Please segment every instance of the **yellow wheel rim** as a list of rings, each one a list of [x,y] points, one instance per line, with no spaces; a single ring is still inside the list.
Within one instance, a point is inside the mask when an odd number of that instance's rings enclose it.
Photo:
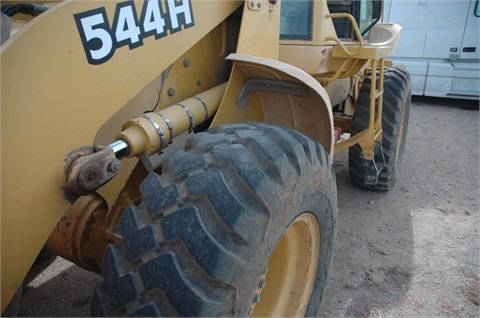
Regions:
[[[268,266],[258,285],[258,289],[252,299],[251,316],[263,317],[282,316],[296,317],[305,315],[313,289],[318,266],[320,247],[320,232],[318,223],[313,215],[308,212],[297,217],[289,226],[279,241],[268,262]]]

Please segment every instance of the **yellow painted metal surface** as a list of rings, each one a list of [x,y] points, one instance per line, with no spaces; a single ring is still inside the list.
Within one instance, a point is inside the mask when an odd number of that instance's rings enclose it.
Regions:
[[[176,104],[172,105],[157,112],[150,112],[134,118],[126,122],[123,126],[123,130],[116,138],[126,141],[129,146],[129,150],[128,157],[145,155],[148,156],[155,154],[172,142],[174,137],[186,132],[199,125],[214,116],[219,106],[222,97],[225,91],[226,84],[221,84],[202,93]],[[161,137],[159,131],[163,133]]]
[[[224,82],[228,79],[228,70],[224,60],[230,49],[227,42],[228,31],[227,22],[223,21],[183,54],[170,66],[153,80],[105,123],[98,131],[95,140],[95,144],[106,145],[115,140],[121,130],[122,125],[129,120],[145,112],[158,111],[175,104],[194,95],[205,91],[212,87]],[[137,162],[137,158],[123,158],[122,163],[122,168],[114,179],[97,191],[105,198],[110,206],[114,205],[118,198],[118,189],[123,188]]]
[[[339,142],[335,144],[335,154],[345,150],[357,144],[359,144],[362,149],[363,158],[367,160],[374,160],[374,145],[375,141],[381,141],[382,135],[382,122],[383,100],[384,69],[385,65],[384,60],[380,58],[380,61],[374,60],[372,62],[372,68],[378,71],[375,72],[371,72],[370,103],[369,106],[369,116],[368,125],[366,129],[347,139]],[[378,72],[378,82],[377,81],[377,73]]]
[[[234,61],[234,68],[223,99],[212,125],[216,125],[228,123],[235,123],[245,121],[260,121],[293,128],[320,142],[333,160],[333,118],[330,100],[326,91],[316,80],[301,70],[292,66],[276,60],[240,54],[231,54],[228,59]],[[300,88],[305,89],[305,94],[298,94],[294,92],[279,92],[260,89],[253,91],[248,97],[248,104],[241,106],[236,101],[237,97],[241,95],[242,86],[250,79],[259,79],[287,84],[297,84]]]
[[[315,217],[309,213],[305,213],[296,218],[288,228],[275,248],[268,262],[268,271],[265,278],[265,287],[261,290],[257,292],[260,297],[260,302],[253,307],[252,317],[303,317],[307,310],[314,284],[318,266],[321,244],[321,235],[318,223]]]
[[[73,149],[92,143],[98,130],[105,122],[152,80],[239,6],[240,2],[230,1],[213,2],[207,1],[191,2],[194,26],[171,33],[157,41],[153,36],[143,39],[143,45],[130,50],[128,46],[117,47],[110,59],[104,63],[95,65],[88,63],[74,15],[101,7],[111,23],[115,13],[117,1],[65,1],[38,17],[1,47],[1,250],[2,312],[18,287],[50,233],[68,205],[62,197],[59,186],[59,169],[66,153]],[[135,11],[140,16],[144,1],[135,1]]]
[[[239,38],[236,52],[240,54],[252,55],[274,59],[278,59],[279,32],[280,6],[280,0],[275,4],[270,4],[268,0],[249,0],[244,7]]]

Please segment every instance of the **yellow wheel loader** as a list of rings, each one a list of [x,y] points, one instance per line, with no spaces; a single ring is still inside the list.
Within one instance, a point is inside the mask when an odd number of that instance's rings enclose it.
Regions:
[[[2,313],[20,288],[27,272],[42,249],[46,249],[86,269],[100,273],[105,280],[92,292],[92,315],[147,316],[316,316],[329,270],[335,236],[337,205],[335,174],[332,165],[334,154],[348,149],[351,180],[357,185],[377,192],[391,189],[397,177],[406,135],[410,100],[409,73],[385,60],[392,54],[401,26],[382,22],[382,0],[244,0],[47,1],[1,1],[1,271]]]

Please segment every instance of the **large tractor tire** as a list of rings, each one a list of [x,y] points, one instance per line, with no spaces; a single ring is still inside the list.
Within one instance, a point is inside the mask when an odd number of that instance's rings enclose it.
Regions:
[[[217,127],[190,137],[184,149],[169,154],[162,165],[162,175],[152,173],[142,182],[143,201],[137,206],[130,206],[124,212],[117,229],[122,238],[121,243],[108,246],[102,265],[104,282],[96,289],[91,309],[95,315],[127,316],[317,316],[331,258],[337,211],[335,176],[326,152],[319,144],[293,130],[257,123],[247,123]]]
[[[365,181],[365,170],[362,155],[362,151],[359,145],[355,145],[349,149],[349,171],[352,182],[359,187],[374,191],[389,191],[393,186],[399,172],[401,162],[403,155],[407,131],[411,99],[411,86],[409,73],[405,69],[397,67],[385,68],[384,75],[383,111],[382,118],[382,140],[381,145],[385,162],[378,176],[378,182],[375,184],[370,184]],[[369,75],[365,80],[361,88],[355,109],[352,125],[351,135],[353,136],[368,128],[371,79]]]

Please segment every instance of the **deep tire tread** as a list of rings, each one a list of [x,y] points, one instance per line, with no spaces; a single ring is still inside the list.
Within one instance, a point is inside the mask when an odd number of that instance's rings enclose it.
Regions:
[[[336,195],[333,171],[326,153],[320,145],[294,131],[264,124],[246,123],[215,128],[206,133],[196,134],[187,141],[185,149],[169,153],[162,166],[162,176],[151,172],[139,188],[144,198],[138,206],[130,206],[125,210],[116,230],[123,237],[119,245],[109,245],[102,264],[105,280],[95,292],[92,308],[94,315],[132,315],[229,316],[235,314],[246,315],[245,301],[250,302],[232,281],[236,271],[248,273],[244,285],[258,275],[250,272],[251,258],[258,254],[257,246],[264,244],[272,246],[271,238],[281,234],[282,228],[269,229],[272,216],[270,211],[285,211],[285,206],[271,199],[272,195],[285,196],[284,188],[302,191],[301,185],[314,174],[318,186],[323,182],[328,194],[322,197],[322,203],[328,197],[330,213],[328,230],[333,233],[336,211]]]

